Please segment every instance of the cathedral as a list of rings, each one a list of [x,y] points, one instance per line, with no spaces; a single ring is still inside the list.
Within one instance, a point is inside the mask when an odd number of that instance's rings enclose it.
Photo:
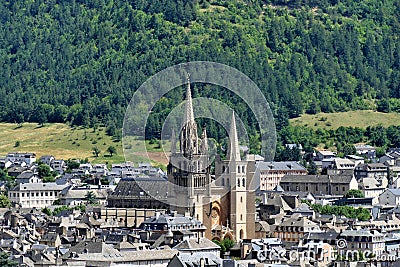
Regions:
[[[254,238],[255,232],[255,194],[254,189],[250,188],[251,182],[255,172],[255,159],[250,155],[242,160],[239,148],[238,135],[236,127],[235,115],[233,112],[229,133],[230,143],[225,161],[217,156],[215,163],[215,173],[212,175],[208,153],[207,129],[203,128],[199,139],[197,125],[194,118],[190,84],[188,79],[186,94],[186,101],[181,130],[179,136],[179,142],[173,139],[168,168],[168,201],[171,210],[175,210],[179,213],[188,215],[201,221],[207,229],[205,234],[207,238],[214,240],[221,240],[226,238],[237,240]]]

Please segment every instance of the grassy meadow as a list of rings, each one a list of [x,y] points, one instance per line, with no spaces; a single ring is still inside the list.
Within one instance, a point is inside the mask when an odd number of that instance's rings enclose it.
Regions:
[[[71,127],[65,124],[57,123],[49,123],[42,126],[35,123],[23,123],[21,127],[16,124],[6,123],[0,123],[0,157],[4,156],[9,152],[35,152],[38,158],[44,155],[52,155],[59,159],[67,159],[72,158],[83,159],[87,158],[91,163],[120,163],[125,161],[122,145],[122,141],[114,141],[113,138],[107,135],[103,126],[95,130],[90,128],[76,127]],[[146,147],[150,158],[153,164],[163,166],[167,165],[167,158],[159,147],[159,144],[151,144],[146,141]],[[141,162],[146,159],[144,149],[140,149],[140,142],[133,139],[129,141],[131,145],[127,150],[131,152],[128,160],[135,162]],[[118,152],[111,156],[107,151],[108,146],[114,146]],[[93,150],[95,146],[101,151],[98,157],[94,157]],[[163,142],[164,148],[168,152],[170,148],[169,143]]]
[[[385,127],[392,125],[400,125],[400,113],[386,113],[378,112],[370,110],[355,110],[357,111],[352,111],[332,113],[320,113],[313,115],[308,114],[304,114],[298,118],[291,119],[290,123],[295,126],[299,126],[300,125],[315,129],[319,128],[332,129],[336,129],[341,126],[350,127],[350,126],[354,127],[365,128],[368,126],[374,126],[381,125]]]

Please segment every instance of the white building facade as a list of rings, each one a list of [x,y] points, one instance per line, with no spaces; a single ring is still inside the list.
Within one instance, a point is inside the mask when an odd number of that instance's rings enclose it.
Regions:
[[[67,186],[65,185],[58,185],[55,183],[32,183],[30,184],[20,184],[8,192],[8,196],[12,204],[13,203],[18,204],[23,208],[43,208],[52,205],[55,200],[59,199],[60,192]]]

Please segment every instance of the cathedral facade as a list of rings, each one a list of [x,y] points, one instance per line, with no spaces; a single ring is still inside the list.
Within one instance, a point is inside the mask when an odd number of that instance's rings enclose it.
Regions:
[[[179,142],[172,140],[171,154],[168,166],[168,173],[169,189],[168,200],[171,210],[175,210],[179,213],[188,215],[201,221],[207,229],[205,234],[207,238],[219,240],[227,238],[235,240],[250,239],[255,237],[255,191],[250,187],[255,171],[255,159],[249,155],[246,160],[242,159],[240,153],[235,117],[233,112],[229,134],[229,146],[226,161],[217,157],[215,161],[215,173],[212,175],[208,154],[208,144],[206,128],[202,128],[202,135],[198,137],[198,129],[194,117],[190,85],[188,80],[184,115],[179,137]]]

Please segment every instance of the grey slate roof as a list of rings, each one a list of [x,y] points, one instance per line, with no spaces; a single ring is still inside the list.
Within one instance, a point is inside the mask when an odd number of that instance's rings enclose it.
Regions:
[[[200,262],[202,258],[204,260],[205,266],[213,265],[214,266],[222,266],[222,259],[214,255],[216,254],[203,252],[204,253],[196,253],[192,254],[186,253],[180,253],[180,254],[176,256],[179,260],[183,266],[192,267],[201,266]]]
[[[52,232],[48,233],[43,236],[42,237],[40,240],[40,241],[51,242],[55,242],[57,238],[58,234],[56,233],[50,233]]]
[[[294,161],[284,161],[282,162],[257,162],[257,168],[258,168],[263,171],[266,170],[276,170],[291,171],[295,170],[302,171],[306,171],[306,168]]]
[[[370,237],[377,236],[383,236],[382,234],[376,231],[371,232],[367,230],[345,230],[339,234],[341,235],[339,236],[346,236],[350,237],[355,236],[372,236]]]
[[[167,180],[162,178],[125,178],[121,179],[114,191],[114,192],[109,195],[110,198],[119,198],[123,197],[128,198],[135,198],[145,194],[152,196],[157,196],[156,199],[167,199],[168,184]]]
[[[120,254],[120,252],[103,242],[82,241],[76,245],[70,248],[69,252],[74,252],[78,254],[89,253],[100,253],[104,255],[108,254],[111,255]]]
[[[66,185],[59,185],[55,183],[30,183],[28,184],[20,184],[15,187],[14,187],[12,191],[49,191],[51,190],[56,191],[60,191],[66,187]]]
[[[378,170],[382,170],[387,168],[387,166],[382,163],[370,163],[366,164],[360,164],[354,169],[359,170],[369,171]]]
[[[213,242],[206,238],[198,238],[200,239],[194,238],[190,238],[192,239],[187,239],[183,241],[176,245],[173,249],[182,250],[209,250],[213,249],[218,250],[221,248]]]
[[[34,176],[34,173],[31,171],[25,171],[23,172],[17,176],[17,179],[28,179]]]
[[[292,217],[280,223],[279,226],[298,226],[302,227],[311,226],[317,226],[317,224],[310,220],[304,217],[300,217],[296,218],[297,217]]]
[[[386,190],[396,196],[400,196],[400,189],[388,189]]]
[[[68,189],[70,190],[64,190],[62,194],[62,198],[65,199],[85,199],[86,196],[88,192],[90,192],[94,193],[95,197],[98,198],[103,199],[107,197],[108,189],[96,189],[78,188],[79,189],[73,188]]]
[[[281,184],[282,182],[291,183],[330,183],[328,182],[335,183],[341,183],[346,184],[350,182],[354,176],[350,175],[285,175],[281,180]]]
[[[273,191],[278,192],[284,192],[284,189],[278,184],[273,190]]]
[[[146,225],[149,228],[154,229],[155,226],[161,230],[165,226],[171,227],[174,226],[187,226],[191,229],[196,228],[202,228],[204,227],[201,222],[193,218],[184,216],[178,214],[173,216],[169,215],[161,214],[160,215],[151,217],[144,221],[142,223],[138,228],[145,229]]]
[[[331,181],[331,183],[337,183],[346,184],[350,183],[350,182],[353,178],[353,176],[351,175],[334,175],[329,177]]]
[[[281,179],[281,183],[285,182],[290,183],[295,182],[293,183],[299,182],[318,183],[324,182],[328,183],[329,182],[328,175],[286,175]]]
[[[323,232],[310,232],[305,234],[304,239],[313,240],[336,240],[339,234],[339,233],[333,230],[329,230],[331,231]]]

